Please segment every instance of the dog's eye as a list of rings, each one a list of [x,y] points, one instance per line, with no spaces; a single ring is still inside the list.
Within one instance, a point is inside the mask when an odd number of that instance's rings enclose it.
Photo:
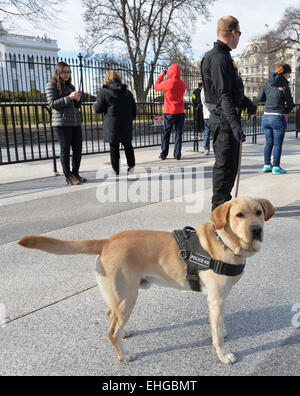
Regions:
[[[240,214],[239,212],[236,216],[239,218],[243,218],[244,216],[244,214],[240,212]]]
[[[257,210],[256,214],[257,216],[261,216],[262,212],[261,210]]]

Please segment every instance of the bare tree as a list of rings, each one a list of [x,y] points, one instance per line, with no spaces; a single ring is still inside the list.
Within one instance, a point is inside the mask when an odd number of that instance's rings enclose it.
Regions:
[[[187,54],[191,46],[191,33],[198,17],[203,17],[207,19],[209,15],[208,8],[215,0],[82,0],[85,9],[84,18],[86,25],[87,37],[81,41],[85,41],[85,47],[92,50],[100,46],[101,50],[112,52],[117,49],[121,51],[125,49],[130,60],[136,94],[139,101],[145,100],[153,83],[153,72],[159,60],[165,57],[174,58],[174,47],[181,54]],[[145,66],[148,62],[150,69],[150,77],[145,86]]]
[[[284,56],[285,50],[295,48],[295,46],[300,46],[300,6],[298,7],[289,7],[286,9],[282,18],[278,24],[276,29],[271,30],[266,34],[259,36],[253,40],[252,47],[252,53],[258,52],[263,55],[266,55],[269,61],[268,63],[272,65],[281,55]]]
[[[4,20],[4,18],[6,22],[14,22],[24,20],[29,21],[36,25],[45,25],[45,22],[53,21],[57,20],[58,9],[55,6],[60,5],[65,1],[63,0],[5,0],[0,2],[0,20]]]
[[[277,51],[282,49],[291,48],[296,45],[300,45],[300,6],[296,7],[288,7],[285,12],[281,20],[278,25],[276,33],[276,40],[275,44],[272,49],[272,51]]]

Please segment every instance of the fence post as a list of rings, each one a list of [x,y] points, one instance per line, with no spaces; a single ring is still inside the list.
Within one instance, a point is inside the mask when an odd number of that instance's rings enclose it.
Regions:
[[[83,56],[80,52],[78,56],[79,60],[79,64],[80,76],[80,85],[79,89],[81,89],[84,94],[83,78],[83,66],[82,59],[83,61]]]
[[[193,115],[192,113],[193,121],[193,141],[194,139],[193,146],[193,151],[195,152],[199,152],[199,139],[198,128],[195,111],[195,107],[193,105]]]
[[[51,135],[52,145],[53,161],[53,171],[55,175],[58,175],[57,166],[56,158],[55,147],[55,142],[54,131],[52,125],[51,126]]]
[[[300,130],[300,106],[298,103],[297,107],[296,116],[296,138],[298,138],[298,134]]]
[[[255,114],[253,117],[253,129],[252,144],[257,144],[257,117]]]
[[[43,105],[44,109],[49,113],[50,118],[50,122],[51,140],[52,146],[53,164],[53,171],[55,175],[58,175],[56,158],[55,145],[55,139],[54,130],[52,124],[52,114],[51,107],[50,109],[47,105]],[[46,126],[46,121],[44,121],[45,123]],[[44,112],[43,113],[44,115]],[[45,117],[44,118],[45,120]]]

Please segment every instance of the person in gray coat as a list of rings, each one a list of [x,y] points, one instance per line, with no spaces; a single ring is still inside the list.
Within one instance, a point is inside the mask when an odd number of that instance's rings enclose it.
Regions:
[[[120,156],[119,152],[120,142],[124,147],[128,168],[128,173],[132,171],[135,165],[135,159],[134,152],[131,141],[132,141],[132,133],[133,121],[136,117],[136,104],[132,93],[128,90],[126,85],[122,83],[119,73],[111,69],[105,76],[103,88],[99,91],[96,103],[94,105],[94,109],[96,113],[104,113],[103,128],[105,141],[109,142],[110,146],[110,152],[112,168],[117,176],[119,173],[119,162]]]
[[[60,159],[67,184],[72,185],[76,185],[87,180],[79,175],[79,169],[81,160],[82,144],[82,130],[81,128],[82,116],[80,111],[82,91],[76,91],[71,81],[71,71],[69,65],[64,62],[59,62],[55,67],[55,71],[51,82],[46,85],[46,95],[48,104],[52,110],[52,125],[58,137],[60,144]],[[70,149],[72,146],[72,172],[70,168]]]

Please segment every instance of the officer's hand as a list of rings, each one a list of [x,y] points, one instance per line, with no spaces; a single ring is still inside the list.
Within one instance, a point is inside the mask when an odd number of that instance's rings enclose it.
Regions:
[[[243,132],[240,127],[237,127],[232,130],[233,131],[233,135],[235,139],[239,144],[240,141],[244,142],[246,139],[246,138]]]

